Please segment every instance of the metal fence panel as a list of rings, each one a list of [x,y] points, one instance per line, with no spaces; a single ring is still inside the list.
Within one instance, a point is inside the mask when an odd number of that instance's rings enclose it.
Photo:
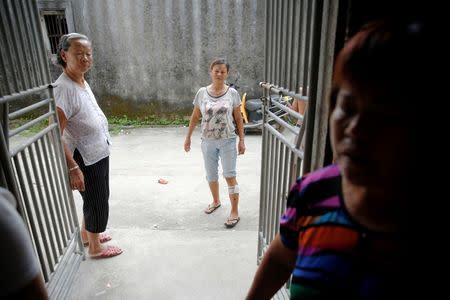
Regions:
[[[321,165],[323,160],[327,119],[327,105],[325,99],[331,80],[334,45],[334,32],[336,28],[338,1],[326,0],[266,0],[266,7],[265,81],[260,84],[263,89],[263,110],[262,153],[259,228],[257,257],[259,262],[279,230],[279,219],[286,206],[286,198],[290,188],[297,177]],[[295,99],[306,102],[306,111],[302,117],[288,106]],[[279,299],[287,298],[289,293],[283,288],[274,298]],[[297,118],[304,118],[300,128],[295,126]]]
[[[39,23],[36,2],[32,0],[22,0],[18,1],[6,0],[0,3],[0,36],[2,40],[0,48],[0,116],[1,126],[0,139],[1,169],[0,184],[11,190],[17,199],[18,209],[29,230],[47,287],[51,299],[64,299],[81,261],[84,257],[84,253],[77,216],[72,193],[68,183],[68,172],[63,151],[56,110],[42,35]]]

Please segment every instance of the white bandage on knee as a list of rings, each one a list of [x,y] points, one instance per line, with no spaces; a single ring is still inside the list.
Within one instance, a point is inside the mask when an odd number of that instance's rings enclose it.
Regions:
[[[235,185],[235,186],[228,187],[229,194],[238,194],[239,192],[239,185]]]

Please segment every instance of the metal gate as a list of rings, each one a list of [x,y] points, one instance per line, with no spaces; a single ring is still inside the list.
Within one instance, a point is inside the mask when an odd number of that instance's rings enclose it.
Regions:
[[[10,190],[16,197],[19,211],[29,230],[47,287],[51,299],[64,299],[84,254],[72,192],[68,183],[68,172],[61,140],[51,82],[35,0],[1,1],[0,12],[1,19],[0,26],[1,45],[0,50],[0,105],[1,109],[0,150],[1,161],[0,168],[0,184]]]
[[[258,263],[268,246],[279,231],[279,219],[286,206],[286,198],[290,188],[297,177],[323,165],[328,119],[328,108],[325,100],[327,91],[331,83],[337,15],[338,15],[338,1],[328,0],[266,0],[265,82],[260,84],[263,90],[263,108],[264,124],[262,136],[262,157],[260,195],[260,210],[258,236]],[[289,107],[272,100],[279,96],[286,96],[306,102],[306,110],[303,117]],[[277,293],[275,298],[288,299],[288,291],[284,288]],[[272,113],[270,108],[275,106],[285,112],[281,117]],[[288,120],[303,118],[300,129]]]

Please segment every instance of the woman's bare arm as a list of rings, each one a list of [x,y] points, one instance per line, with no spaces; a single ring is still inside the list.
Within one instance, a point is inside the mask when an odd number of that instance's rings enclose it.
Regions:
[[[277,235],[270,245],[264,256],[262,261],[256,272],[253,282],[247,295],[246,300],[254,300],[271,299],[274,294],[287,282],[295,266],[296,256],[296,252],[286,247],[281,240],[280,235]]]

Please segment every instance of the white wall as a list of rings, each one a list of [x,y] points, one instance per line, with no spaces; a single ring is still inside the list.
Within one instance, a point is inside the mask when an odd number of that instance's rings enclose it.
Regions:
[[[255,96],[261,94],[257,84],[263,80],[264,32],[264,1],[250,0],[185,0],[108,0],[102,1],[72,0],[73,17],[75,30],[88,35],[93,42],[94,54],[94,66],[89,75],[89,81],[100,103],[109,113],[118,114],[122,111],[129,115],[191,111],[194,94],[199,87],[209,84],[208,65],[213,57],[227,57],[233,70],[238,70],[242,76],[239,82],[241,93],[246,92]]]

